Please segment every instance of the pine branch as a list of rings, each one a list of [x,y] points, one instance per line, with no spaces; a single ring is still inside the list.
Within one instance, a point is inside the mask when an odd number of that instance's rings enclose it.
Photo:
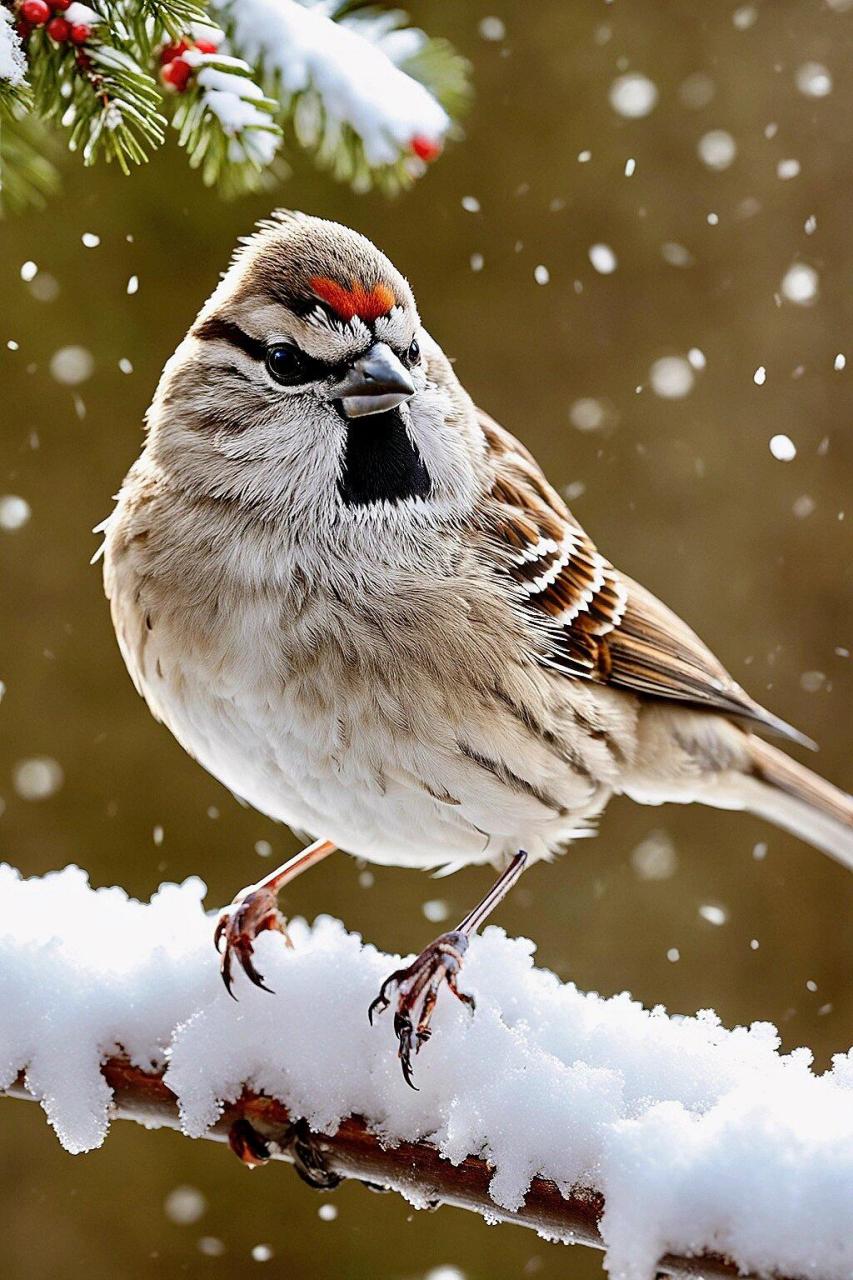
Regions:
[[[67,40],[57,43],[43,26],[33,31],[28,40],[33,97],[43,119],[56,121],[69,130],[69,150],[81,152],[84,163],[90,166],[101,153],[108,160],[115,160],[127,175],[132,164],[143,163],[164,138],[165,120],[159,111],[160,97],[156,82],[134,57],[129,31],[109,13],[90,9],[74,4],[67,11],[73,18],[91,15],[88,21],[77,24],[89,32],[84,46]]]
[[[31,116],[11,114],[0,120],[0,212],[17,213],[29,208],[42,208],[59,188],[59,174],[49,154],[56,149],[41,123]]]
[[[206,186],[217,185],[224,195],[232,195],[263,188],[282,176],[281,166],[273,166],[282,132],[274,119],[278,103],[266,96],[252,78],[251,68],[244,61],[223,55],[189,50],[183,57],[193,71],[193,88],[178,99],[172,122],[179,132],[179,144],[187,150],[191,166],[200,168]]]
[[[126,174],[162,144],[169,118],[193,167],[224,196],[264,188],[282,179],[288,172],[279,154],[283,137],[309,151],[318,165],[360,191],[374,185],[391,194],[410,184],[439,153],[468,97],[468,65],[449,45],[407,25],[406,15],[346,0],[208,0],[223,29],[213,26],[204,0],[94,0],[94,7],[65,0],[0,0],[0,118],[13,119],[26,110],[67,131],[68,146],[89,165],[99,157],[116,161]],[[42,199],[52,185],[47,164],[13,127],[5,151],[5,186]]]
[[[407,26],[405,13],[312,0],[211,0],[211,7],[228,35],[230,46],[257,68],[268,95],[278,100],[286,135],[312,154],[317,165],[361,192],[375,185],[390,195],[408,186],[423,172],[426,163],[436,158],[453,126],[449,109],[460,111],[468,97],[468,64],[446,42],[432,41],[421,31]]]

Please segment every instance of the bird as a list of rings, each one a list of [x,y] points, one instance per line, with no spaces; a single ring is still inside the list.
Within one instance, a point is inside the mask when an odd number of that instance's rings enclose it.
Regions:
[[[409,1085],[443,985],[472,1009],[474,999],[458,985],[469,941],[530,863],[552,859],[594,826],[611,797],[623,794],[642,804],[695,802],[757,814],[853,868],[853,800],[763,737],[813,744],[747,694],[684,621],[603,555],[518,439],[475,405],[420,318],[410,283],[368,239],[341,224],[283,209],[256,225],[240,242],[225,273],[165,367],[146,418],[146,439],[103,526],[104,581],[118,643],[138,692],[191,756],[243,801],[313,842],[270,875],[241,891],[218,919],[214,935],[225,985],[233,996],[240,973],[269,991],[254,961],[254,942],[266,929],[288,934],[278,895],[297,875],[338,849],[374,863],[431,870],[491,864],[499,878],[473,911],[386,980],[369,1010],[371,1021],[393,1002],[397,1054]]]

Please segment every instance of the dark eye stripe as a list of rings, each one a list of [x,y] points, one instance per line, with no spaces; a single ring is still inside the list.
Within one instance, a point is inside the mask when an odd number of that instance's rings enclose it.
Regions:
[[[250,336],[235,323],[222,317],[215,315],[208,318],[192,331],[193,336],[201,340],[224,340],[235,346],[256,361],[265,363],[271,348],[265,343]],[[305,381],[318,381],[327,377],[341,378],[350,366],[348,361],[340,364],[331,364],[309,356],[301,350],[304,363]]]
[[[214,340],[219,339],[227,341],[241,350],[250,357],[261,362],[266,358],[266,344],[253,338],[234,323],[218,316],[211,316],[193,331],[194,336],[202,340]]]

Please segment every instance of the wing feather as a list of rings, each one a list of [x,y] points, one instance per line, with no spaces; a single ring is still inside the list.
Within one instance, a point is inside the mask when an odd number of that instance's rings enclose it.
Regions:
[[[618,572],[602,555],[545,478],[533,456],[514,437],[482,413],[479,419],[495,476],[483,509],[481,532],[492,567],[512,581],[518,605],[534,625],[540,641],[543,664],[575,677],[615,685],[650,698],[671,700],[751,720],[787,738],[810,746],[811,742],[749,697],[700,639],[680,618],[638,583]]]

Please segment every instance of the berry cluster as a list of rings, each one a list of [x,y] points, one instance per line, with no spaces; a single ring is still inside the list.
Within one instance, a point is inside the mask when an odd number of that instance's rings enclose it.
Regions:
[[[217,43],[207,39],[193,40],[189,35],[177,42],[164,46],[160,54],[161,70],[160,74],[163,84],[177,93],[183,93],[186,89],[195,68],[181,56],[191,50],[203,54],[216,53]]]
[[[53,41],[59,44],[69,43],[78,47],[85,45],[91,37],[91,29],[87,23],[73,23],[63,15],[70,6],[72,0],[21,0],[16,11],[18,33],[25,39],[36,27],[45,27],[47,33]]]

